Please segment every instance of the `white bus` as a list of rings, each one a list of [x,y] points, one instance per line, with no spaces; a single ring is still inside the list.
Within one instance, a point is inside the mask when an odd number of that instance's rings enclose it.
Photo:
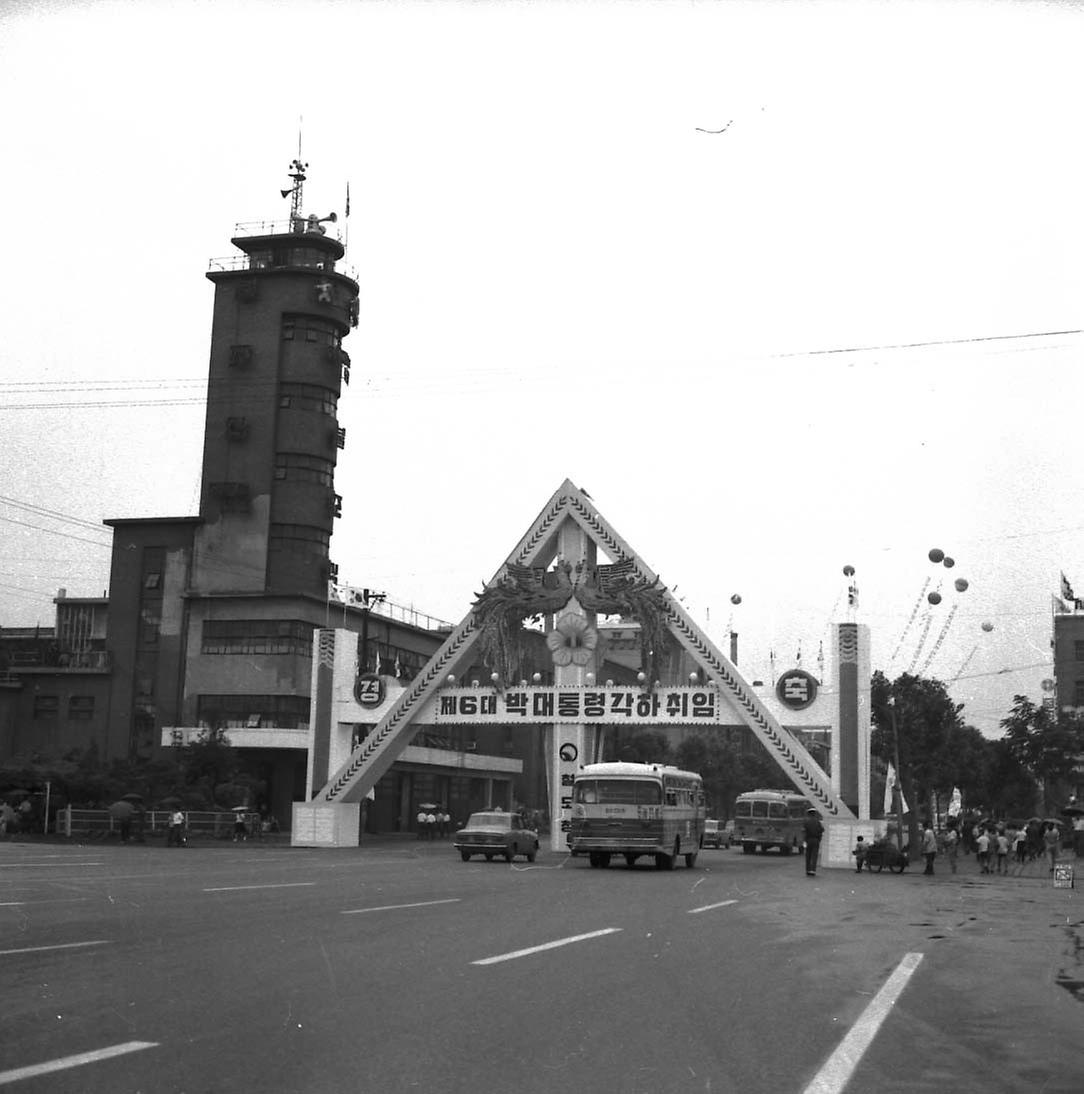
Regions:
[[[766,851],[774,847],[785,855],[804,847],[804,823],[811,802],[795,791],[766,789],[760,789],[739,794],[735,802],[733,841],[741,844],[743,852],[749,854],[757,850]]]
[[[591,867],[607,867],[614,854],[622,855],[630,867],[642,856],[653,856],[658,869],[670,870],[679,856],[684,856],[686,867],[694,867],[701,843],[706,813],[701,775],[664,765],[618,762],[586,764],[575,777],[572,796],[572,813],[569,846],[574,853],[587,853]]]

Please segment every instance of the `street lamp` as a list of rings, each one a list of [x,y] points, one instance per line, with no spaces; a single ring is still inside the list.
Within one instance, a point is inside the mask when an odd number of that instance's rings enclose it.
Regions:
[[[894,695],[890,695],[887,700],[890,712],[893,733],[894,745],[895,770],[896,776],[894,788],[897,820],[898,827],[897,832],[898,847],[902,854],[903,848],[902,778],[899,755],[899,740],[896,710],[896,700]]]

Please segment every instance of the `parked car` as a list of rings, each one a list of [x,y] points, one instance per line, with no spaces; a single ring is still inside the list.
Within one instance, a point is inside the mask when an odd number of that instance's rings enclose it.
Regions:
[[[715,819],[705,819],[701,846],[705,848],[712,847],[717,849],[730,846],[729,835],[723,822]]]
[[[475,854],[483,854],[487,861],[491,861],[494,855],[502,855],[508,863],[517,855],[523,854],[529,862],[534,862],[539,846],[538,834],[526,826],[518,814],[499,811],[473,813],[464,827],[456,832],[453,845],[459,851],[463,861],[467,861]]]

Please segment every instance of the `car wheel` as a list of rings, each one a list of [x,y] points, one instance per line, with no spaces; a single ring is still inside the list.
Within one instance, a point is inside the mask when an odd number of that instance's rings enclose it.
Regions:
[[[688,853],[684,855],[685,864],[687,868],[694,868],[697,860],[697,855],[695,852],[690,854]]]
[[[535,862],[538,847],[537,842],[532,849],[526,853],[526,858],[529,863]]]
[[[471,856],[470,852],[462,849],[460,853],[462,861],[466,862],[470,860]]]
[[[634,866],[638,856],[634,854],[625,854],[624,856],[627,866],[631,868]]]
[[[510,847],[507,847],[504,852],[504,858],[507,863],[511,863],[516,853],[518,853],[518,845],[514,844]]]
[[[491,862],[493,858],[493,854],[489,852],[485,852],[485,858],[487,862]]]

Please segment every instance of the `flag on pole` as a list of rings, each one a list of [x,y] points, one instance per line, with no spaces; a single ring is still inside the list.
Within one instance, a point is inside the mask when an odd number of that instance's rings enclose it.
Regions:
[[[894,812],[893,793],[898,781],[894,766],[890,762],[887,769],[883,811],[884,815],[888,815]],[[901,815],[909,813],[910,811],[900,787],[900,811]]]
[[[350,189],[349,182],[347,182],[346,187],[345,212],[345,217],[349,217],[350,213]]]
[[[1072,602],[1076,599],[1072,588],[1064,572],[1061,572],[1060,578],[1061,584],[1061,595],[1062,599]]]

